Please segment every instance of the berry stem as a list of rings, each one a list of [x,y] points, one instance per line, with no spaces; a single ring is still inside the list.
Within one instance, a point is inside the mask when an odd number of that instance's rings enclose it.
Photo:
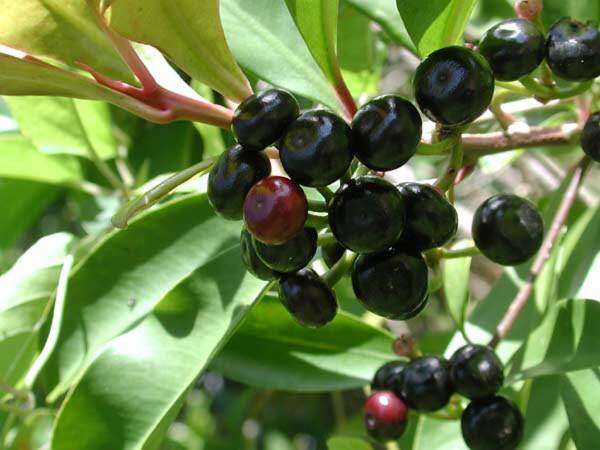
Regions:
[[[320,187],[316,190],[322,195],[326,202],[328,202],[334,197],[334,193],[333,192],[330,188],[326,187]]]
[[[325,282],[331,287],[335,286],[349,271],[353,265],[358,255],[348,249],[342,256],[338,262],[327,272],[322,277]]]
[[[526,281],[521,287],[498,326],[494,335],[489,344],[490,347],[495,348],[501,340],[507,336],[526,304],[534,289],[534,285],[550,256],[554,246],[562,228],[567,220],[571,209],[577,198],[578,192],[590,163],[590,158],[584,157],[580,162],[571,169],[568,177],[570,181],[554,219],[540,250],[529,271]]]
[[[339,100],[341,104],[343,109],[344,115],[349,122],[351,122],[355,115],[357,111],[357,106],[353,97],[340,73],[335,88],[336,93]]]
[[[309,199],[308,202],[308,207],[310,211],[317,212],[326,212],[328,211],[327,204],[326,202],[319,200],[313,200]]]
[[[314,214],[309,212],[305,224],[306,227],[312,227],[318,230],[322,229],[328,226],[328,217],[323,215]]]
[[[443,249],[443,248],[439,250],[439,257],[445,259],[455,259],[460,258],[477,256],[481,254],[480,250],[475,246],[471,246],[465,248],[453,250]]]
[[[456,143],[451,152],[450,159],[445,174],[436,182],[435,186],[445,192],[449,190],[451,186],[453,186],[457,175],[463,164],[464,150],[460,133],[461,131],[456,131]]]
[[[439,155],[447,153],[456,145],[456,140],[452,138],[448,138],[436,143],[431,143],[421,142],[417,149],[417,154],[424,155]]]
[[[323,233],[325,234],[320,234],[318,237],[318,244],[319,246],[323,246],[335,244],[337,243],[337,241],[335,237],[332,233]]]
[[[554,86],[548,86],[539,82],[531,77],[524,77],[518,81],[530,92],[530,93],[543,101],[548,101],[554,99],[565,99],[577,96],[587,91],[592,85],[593,81],[588,81],[575,84],[568,88],[560,90],[555,88]]]
[[[214,165],[215,158],[209,158],[170,177],[144,194],[125,204],[111,219],[113,226],[122,229],[126,228],[131,219],[140,213],[158,202],[173,190],[193,177],[197,175],[206,173]]]

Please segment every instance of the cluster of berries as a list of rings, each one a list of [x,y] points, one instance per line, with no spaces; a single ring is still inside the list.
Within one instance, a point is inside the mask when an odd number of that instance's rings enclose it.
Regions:
[[[409,362],[401,361],[393,361],[383,366],[376,372],[371,386],[373,393],[365,402],[365,425],[370,436],[379,441],[398,440],[406,429],[409,410],[425,413],[434,412],[446,407],[455,393],[470,399],[470,404],[462,413],[461,421],[463,438],[471,450],[511,450],[516,448],[523,436],[523,417],[515,404],[506,398],[497,395],[504,382],[503,365],[493,350],[485,346],[469,344],[457,350],[449,361],[437,356],[427,356],[416,358]],[[456,397],[458,405],[460,400]]]

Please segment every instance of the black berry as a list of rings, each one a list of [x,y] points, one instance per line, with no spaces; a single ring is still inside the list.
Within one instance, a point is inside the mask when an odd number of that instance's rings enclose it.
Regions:
[[[450,378],[448,361],[440,357],[434,356],[427,356],[412,360],[405,369],[401,377],[401,382],[399,386],[397,385],[395,391],[406,402],[409,407],[418,411],[429,412],[438,410],[446,406],[453,392]]]
[[[415,98],[422,112],[431,119],[442,124],[450,126],[464,124],[472,121],[478,117],[489,107],[494,91],[494,78],[491,68],[483,56],[467,48],[456,46],[452,46],[435,51],[421,63],[416,72],[414,83]]]
[[[401,195],[394,185],[380,178],[368,176],[352,180],[337,191],[329,206],[329,219],[330,227],[337,240],[345,247],[356,252],[365,253],[384,250],[394,244],[399,239],[404,227],[405,212]]]
[[[373,170],[386,171],[395,169],[403,165],[415,154],[422,135],[422,120],[416,108],[406,99],[392,95],[387,95],[375,98],[360,108],[354,118],[352,124],[352,134],[356,157],[365,165]]]
[[[263,243],[254,239],[254,246],[258,256],[266,266],[278,272],[287,273],[297,271],[307,266],[314,256],[317,249],[317,231],[313,228],[305,228],[291,239],[280,245],[271,245]]]
[[[451,368],[450,373],[452,384],[457,393],[471,399],[476,399],[488,397],[495,395],[503,385],[504,378],[503,365],[493,350],[486,346],[469,344],[457,350],[452,357],[450,361]]]
[[[338,243],[330,244],[325,245],[321,248],[322,254],[325,264],[329,267],[331,267],[337,263],[342,257],[345,253],[346,249]]]
[[[503,21],[489,29],[479,43],[479,51],[488,61],[497,80],[508,81],[513,81],[531,73],[540,65],[545,56],[545,37],[531,21],[518,18]]]
[[[597,162],[600,162],[600,112],[596,112],[589,117],[583,130],[581,137],[581,145],[585,153],[592,159]]]
[[[283,275],[279,283],[279,297],[281,302],[296,320],[301,324],[308,327],[320,327],[327,324],[335,317],[337,310],[337,303],[335,294],[319,276],[312,269],[306,268],[297,272]]]
[[[373,438],[382,442],[400,439],[406,428],[408,409],[402,400],[396,396],[393,392],[387,391],[381,391],[373,394],[366,400],[364,408],[365,414],[365,424],[368,434]]]
[[[377,370],[372,381],[371,386],[371,390],[381,390],[388,391],[393,389],[396,384],[400,382],[400,377],[408,363],[405,361],[393,361],[385,364]]]
[[[521,413],[514,403],[502,397],[497,396],[471,402],[462,415],[461,422],[462,436],[470,450],[513,450],[517,448],[523,436],[524,421]]]
[[[299,105],[291,93],[278,89],[269,89],[249,97],[240,104],[235,112],[232,123],[232,130],[239,143],[250,148],[260,150],[272,144],[280,138],[286,127],[299,116]]]
[[[240,242],[241,247],[242,259],[248,271],[258,278],[267,281],[277,278],[278,273],[265,265],[258,256],[254,248],[253,242],[254,240],[249,232],[244,228],[241,233]]]
[[[253,185],[270,174],[271,168],[268,158],[264,154],[246,150],[241,145],[236,145],[222,154],[212,168],[209,175],[208,184],[208,199],[215,211],[223,217],[230,220],[242,220],[244,199]]]
[[[494,196],[485,201],[476,211],[472,226],[473,238],[477,246],[486,257],[495,262],[502,265],[517,265],[525,262],[531,258],[540,248],[543,240],[544,228],[543,220],[536,207],[529,201],[514,195],[503,194]]]
[[[414,183],[402,183],[398,187],[403,199],[406,212],[405,226],[401,238],[402,243],[417,250],[424,250],[442,246],[448,242],[457,233],[458,223],[458,216],[455,209],[438,190],[429,185]]]
[[[600,75],[600,33],[596,26],[590,23],[582,23],[571,19],[565,18],[554,24],[549,31],[546,48],[546,58],[554,74],[561,78],[571,81],[584,81],[594,79]]]
[[[246,226],[255,239],[268,244],[275,245],[282,244],[288,241],[298,234],[303,229],[308,213],[308,202],[302,189],[294,182],[288,178],[277,176],[272,176],[264,179],[253,186],[246,197],[243,208]]]
[[[280,157],[283,167],[292,179],[305,186],[320,187],[327,186],[342,177],[349,167],[353,157],[351,145],[351,130],[344,120],[332,113],[324,110],[315,110],[304,113],[288,127],[282,137],[279,145]]]
[[[354,293],[363,306],[368,310],[378,315],[395,320],[406,320],[416,315],[425,307],[428,291],[428,269],[422,255],[409,253],[393,248],[382,252],[360,255],[355,262],[352,272],[352,281]]]

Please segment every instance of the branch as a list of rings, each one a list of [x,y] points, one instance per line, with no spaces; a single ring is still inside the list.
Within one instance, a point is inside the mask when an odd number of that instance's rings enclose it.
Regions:
[[[571,170],[569,176],[571,179],[557,212],[553,220],[551,227],[529,272],[525,283],[520,289],[498,326],[492,339],[489,343],[490,347],[496,347],[500,340],[507,336],[519,315],[524,308],[533,291],[535,282],[543,269],[550,256],[554,246],[562,228],[568,219],[569,213],[577,198],[578,191],[582,183],[586,171],[590,163],[589,158],[585,157]]]

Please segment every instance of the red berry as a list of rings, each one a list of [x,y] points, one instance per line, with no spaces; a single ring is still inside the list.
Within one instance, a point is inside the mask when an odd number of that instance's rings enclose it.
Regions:
[[[375,439],[381,441],[389,441],[399,439],[405,431],[408,413],[408,409],[404,402],[391,391],[379,391],[370,396],[366,401],[364,408],[365,410],[365,424],[368,434]]]
[[[256,239],[269,245],[279,245],[285,243],[303,230],[308,215],[308,204],[304,191],[291,179],[279,176],[272,176],[263,179],[253,186],[246,197],[244,204],[244,218],[247,228]]]

